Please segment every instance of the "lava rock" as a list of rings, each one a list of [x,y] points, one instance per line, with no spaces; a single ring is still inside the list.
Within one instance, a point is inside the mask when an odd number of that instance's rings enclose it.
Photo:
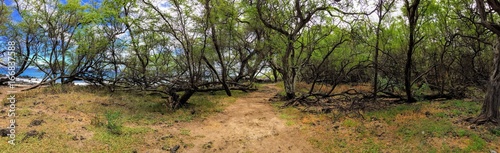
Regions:
[[[28,132],[27,131],[26,136],[20,141],[23,141],[31,137],[37,137],[38,135],[38,139],[42,139],[45,134],[45,132],[41,132],[41,133],[35,130],[33,130]]]
[[[205,149],[209,149],[212,148],[213,143],[212,142],[212,141],[209,142],[203,145],[204,150]]]
[[[169,134],[169,135],[161,137],[161,140],[164,140],[175,137],[171,134]]]
[[[33,105],[37,105],[41,103],[42,102],[35,102],[37,101],[33,102]]]
[[[79,137],[76,135],[72,137],[72,140],[76,141],[79,140],[85,140],[86,138],[82,136],[79,136]]]
[[[8,135],[9,133],[10,135],[10,130],[8,129],[0,129],[0,136],[3,137],[7,137]]]
[[[176,153],[177,151],[180,147],[179,145],[175,145],[174,147],[170,148],[170,152],[172,153]]]
[[[432,114],[428,111],[425,112],[426,117],[430,117]]]
[[[29,126],[31,127],[32,126],[38,126],[42,124],[43,123],[45,122],[42,120],[38,120],[36,119],[32,121]]]
[[[476,129],[476,126],[472,125],[468,127],[471,129]]]

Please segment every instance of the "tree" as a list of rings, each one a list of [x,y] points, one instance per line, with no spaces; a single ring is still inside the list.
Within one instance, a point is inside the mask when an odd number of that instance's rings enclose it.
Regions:
[[[4,29],[6,25],[4,25],[8,22],[9,18],[8,16],[11,12],[11,10],[4,4],[4,0],[1,0],[0,3],[0,30],[4,31],[6,29]]]
[[[373,59],[374,71],[373,86],[373,90],[374,100],[375,102],[377,98],[378,88],[378,71],[379,62],[378,58],[379,58],[381,34],[382,30],[382,23],[384,19],[390,11],[393,6],[394,6],[395,2],[395,0],[379,0],[377,4],[377,8],[376,12],[378,17],[376,29],[375,48],[375,53]]]
[[[277,70],[282,74],[285,88],[286,96],[287,99],[291,99],[295,98],[295,87],[297,79],[297,75],[301,68],[302,63],[295,61],[298,55],[296,55],[294,46],[299,37],[302,30],[312,18],[315,15],[320,11],[326,10],[330,7],[320,2],[311,2],[305,3],[298,0],[293,0],[293,6],[288,6],[289,2],[287,1],[271,1],[266,3],[262,0],[258,0],[256,5],[259,18],[265,26],[277,32],[286,38],[286,43],[284,51],[280,56],[280,62],[281,66]],[[272,12],[272,10],[279,6],[283,7],[277,10],[283,10],[283,12]],[[280,18],[290,18],[283,21],[275,21]],[[293,10],[292,12],[286,12],[287,8]],[[308,6],[304,4],[310,4]],[[269,14],[265,14],[266,11]],[[279,26],[281,25],[287,25],[285,26]],[[270,20],[274,20],[274,22]],[[277,14],[279,15],[272,15]]]
[[[416,36],[417,26],[420,15],[418,11],[419,9],[420,0],[405,0],[405,10],[407,14],[406,15],[408,22],[409,32],[409,36],[408,48],[406,56],[406,60],[404,72],[404,78],[405,90],[407,99],[407,102],[414,102],[417,100],[412,96],[412,92],[411,87],[412,87],[411,80],[412,68],[413,58],[412,60],[414,49],[415,51],[416,44],[423,39],[418,39]]]
[[[483,0],[475,0],[476,8],[479,13],[480,17],[480,23],[489,30],[496,35],[496,40],[494,48],[493,71],[490,76],[486,94],[483,103],[480,115],[471,121],[477,124],[482,124],[488,122],[496,123],[500,123],[500,114],[499,110],[500,106],[500,89],[500,28],[499,24],[500,22],[496,20],[500,14],[500,1],[496,0],[487,0],[486,2]],[[491,9],[487,9],[486,4]]]
[[[36,19],[27,17],[21,22],[17,23],[9,22],[7,16],[3,16],[11,13],[10,8],[4,6],[2,1],[1,11],[2,15],[0,15],[0,31],[0,35],[5,36],[9,38],[16,43],[15,49],[16,48],[14,57],[17,65],[16,71],[13,76],[17,77],[23,73],[36,59],[39,52],[38,48],[41,46],[40,42],[41,40],[39,36],[40,34],[40,29],[36,25]],[[0,79],[0,84],[4,84],[5,82],[9,81],[9,77]],[[19,12],[24,11],[17,5],[12,9]],[[0,62],[0,65],[7,66],[7,63]],[[3,53],[6,51],[0,51]]]

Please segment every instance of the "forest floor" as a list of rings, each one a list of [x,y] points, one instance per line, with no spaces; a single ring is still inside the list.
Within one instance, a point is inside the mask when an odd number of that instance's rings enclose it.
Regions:
[[[212,93],[197,93],[189,101],[190,105],[177,111],[168,111],[161,96],[150,93],[139,93],[124,91],[111,93],[95,87],[57,86],[16,93],[16,145],[12,146],[7,143],[8,137],[0,137],[0,151],[5,152],[167,152],[173,150],[180,152],[486,152],[499,151],[500,128],[490,125],[475,126],[463,121],[464,118],[475,116],[479,112],[480,104],[477,100],[457,100],[427,101],[410,104],[400,104],[384,105],[380,109],[351,113],[334,111],[328,114],[304,112],[303,108],[290,107],[282,108],[283,102],[272,102],[268,99],[282,93],[282,84],[260,84],[259,90],[247,93],[233,90],[233,97],[226,97],[223,91]],[[0,127],[7,127],[10,119],[7,115],[7,102],[5,98],[6,88],[1,88],[2,104],[0,118]],[[338,88],[352,88],[348,84]]]

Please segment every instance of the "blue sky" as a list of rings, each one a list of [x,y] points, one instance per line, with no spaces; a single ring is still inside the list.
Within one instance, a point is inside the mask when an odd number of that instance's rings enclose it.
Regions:
[[[11,19],[13,19],[13,20],[18,22],[22,20],[20,14],[15,10],[13,10],[13,13],[11,15]],[[16,3],[12,0],[5,0],[4,4],[5,3],[7,6],[16,5],[13,3]]]
[[[11,19],[14,21],[18,22],[22,20],[22,18],[19,13],[15,10],[14,9],[11,15]],[[8,6],[15,5],[15,1],[13,0],[5,0],[4,3]],[[89,3],[90,0],[81,0],[81,2],[82,4]],[[65,0],[61,0],[59,1],[63,4],[66,4],[67,1]],[[99,1],[101,0],[96,0]]]

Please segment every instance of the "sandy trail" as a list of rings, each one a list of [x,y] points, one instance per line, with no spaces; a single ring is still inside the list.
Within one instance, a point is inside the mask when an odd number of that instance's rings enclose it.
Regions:
[[[285,121],[279,118],[277,114],[269,103],[268,99],[274,96],[278,91],[277,87],[273,84],[267,84],[257,91],[240,98],[234,103],[229,106],[221,113],[210,117],[200,123],[188,123],[181,128],[190,130],[191,139],[185,140],[195,145],[191,147],[178,151],[187,152],[257,152],[261,153],[268,152],[321,152],[320,150],[313,148],[307,140],[307,137],[302,134],[297,126],[287,126]]]

